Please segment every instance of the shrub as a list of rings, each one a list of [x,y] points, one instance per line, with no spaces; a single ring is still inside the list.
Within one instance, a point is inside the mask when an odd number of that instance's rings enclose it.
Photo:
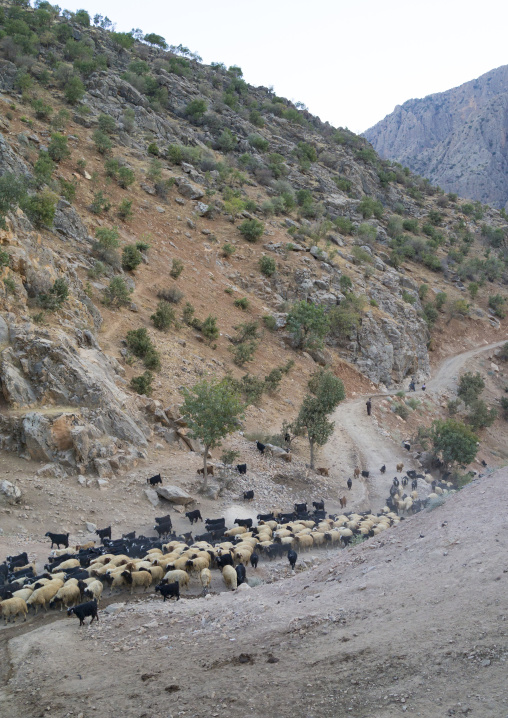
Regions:
[[[143,359],[145,366],[149,369],[156,369],[160,368],[160,357],[147,332],[146,328],[140,328],[140,329],[128,331],[126,337],[127,345],[134,355]]]
[[[133,243],[124,247],[122,253],[122,266],[124,270],[130,271],[134,271],[139,265],[142,261],[142,257],[140,252]]]
[[[447,408],[450,416],[456,415],[458,411],[461,403],[459,399],[455,399],[457,400],[449,400],[447,404]]]
[[[468,286],[468,289],[472,300],[474,300],[476,297],[478,293],[479,289],[479,284],[476,282],[470,282]]]
[[[96,148],[99,153],[104,155],[110,152],[113,146],[113,144],[108,134],[99,129],[93,133],[92,138],[95,144]]]
[[[34,195],[26,196],[21,203],[22,208],[32,223],[37,227],[51,227],[53,223],[58,198],[56,194],[46,189]]]
[[[165,331],[171,327],[171,325],[175,323],[176,319],[174,311],[170,303],[166,301],[160,301],[157,306],[157,310],[150,318],[156,328],[162,331]]]
[[[400,402],[401,403],[394,403],[392,407],[392,411],[405,420],[407,419],[409,415],[409,411],[407,407],[404,403]]]
[[[182,272],[184,268],[183,262],[179,259],[173,257],[171,269],[169,273],[172,278],[178,279]]]
[[[92,202],[90,206],[90,211],[95,214],[101,214],[108,211],[111,207],[111,203],[108,197],[105,196],[101,190],[95,192]]]
[[[261,114],[258,110],[252,110],[249,115],[249,121],[254,125],[259,128],[261,128],[264,126],[265,122]]]
[[[80,78],[76,75],[69,78],[65,85],[64,90],[64,94],[66,99],[69,104],[74,105],[78,103],[83,97],[85,93],[85,88],[83,83]]]
[[[482,399],[477,399],[470,404],[470,412],[465,419],[474,431],[491,426],[497,418],[498,413],[495,408],[488,408],[487,404]]]
[[[485,387],[485,381],[479,372],[474,373],[470,372],[465,372],[460,378],[457,394],[467,406],[474,403],[480,396]]]
[[[238,383],[238,387],[242,393],[247,404],[249,405],[254,404],[254,405],[258,404],[262,396],[265,386],[264,381],[250,374],[246,374]]]
[[[239,225],[239,230],[244,238],[248,241],[254,243],[263,235],[265,227],[263,223],[256,219],[252,219],[250,220],[246,220]]]
[[[237,461],[240,456],[240,452],[229,449],[230,450],[224,450],[221,455],[221,460],[224,465],[230,466]]]
[[[358,246],[353,246],[351,250],[352,254],[358,262],[371,264],[373,261],[371,254],[367,251]]]
[[[48,147],[48,153],[51,159],[56,162],[60,162],[70,156],[70,151],[68,147],[67,139],[65,136],[58,133],[53,133],[51,136],[51,141]]]
[[[126,189],[135,182],[135,176],[133,171],[129,168],[123,166],[119,168],[117,180],[120,187]]]
[[[271,315],[265,315],[261,318],[263,319],[263,323],[266,328],[271,331],[276,331],[277,327],[276,318]]]
[[[403,229],[414,234],[418,234],[419,230],[419,224],[417,219],[404,219],[402,223]]]
[[[183,311],[183,319],[184,323],[188,325],[192,325],[194,317],[195,310],[193,306],[190,302],[186,302]]]
[[[259,267],[262,274],[266,276],[271,276],[275,273],[277,268],[275,260],[273,258],[263,254],[259,261]]]
[[[8,267],[10,263],[10,256],[7,251],[1,250],[0,251],[0,267]]]
[[[152,387],[153,375],[151,371],[147,370],[142,375],[132,378],[130,384],[131,389],[141,395],[151,396],[152,392]]]
[[[219,335],[219,329],[217,325],[217,316],[209,315],[203,322],[201,326],[201,330],[204,336],[207,340],[210,345],[213,341],[217,339]]]
[[[325,315],[323,306],[309,304],[303,300],[294,305],[288,314],[287,321],[287,328],[292,337],[296,347],[303,350],[309,348],[321,347],[324,338],[330,328],[330,319]]]
[[[159,290],[157,294],[158,298],[162,299],[173,304],[178,304],[181,300],[185,294],[181,290],[174,286],[166,289]]]
[[[220,135],[217,141],[218,150],[219,149],[223,152],[229,152],[235,149],[237,142],[237,137],[227,128],[225,128]]]
[[[229,243],[225,243],[222,248],[222,252],[223,256],[228,258],[232,256],[236,251],[236,247]]]
[[[108,134],[113,134],[116,129],[116,123],[115,119],[111,116],[103,113],[101,113],[98,118],[98,127],[101,132]]]
[[[238,344],[232,347],[229,347],[229,351],[233,354],[233,361],[237,366],[242,367],[245,363],[253,360],[255,351],[257,348],[257,342],[253,341],[247,341]]]
[[[439,315],[437,310],[435,306],[431,302],[427,302],[424,306],[423,311],[425,320],[430,328],[432,328],[437,320]]]
[[[506,314],[506,311],[504,307],[506,303],[506,298],[499,294],[489,296],[488,303],[489,308],[493,310],[495,315],[500,318],[505,318]]]
[[[362,215],[364,219],[368,219],[374,216],[379,219],[383,216],[384,208],[381,202],[370,197],[365,196],[359,203],[357,209]]]
[[[95,234],[98,241],[98,244],[101,250],[108,250],[115,249],[120,245],[118,240],[119,234],[117,227],[109,228],[104,227],[102,228],[97,228]]]
[[[261,152],[267,151],[269,147],[269,142],[259,134],[253,133],[248,136],[248,141],[251,146],[255,149]]]
[[[357,231],[358,236],[367,244],[371,243],[375,241],[377,236],[377,231],[376,227],[368,223],[361,223],[358,228]]]
[[[132,290],[128,288],[123,278],[119,276],[116,276],[111,279],[108,287],[104,289],[103,296],[103,303],[107,306],[114,308],[125,306],[129,304],[131,300],[130,297]]]
[[[42,293],[38,295],[37,300],[38,305],[43,309],[50,311],[55,311],[61,308],[64,302],[68,299],[69,293],[68,285],[63,278],[58,278],[54,283],[48,294]]]
[[[87,274],[89,278],[93,279],[97,279],[106,273],[106,267],[103,262],[98,260],[94,262],[93,267],[88,270]]]
[[[152,142],[148,145],[147,150],[148,154],[149,154],[155,157],[159,157],[160,155],[160,151],[156,143]]]
[[[258,331],[258,323],[255,319],[250,321],[243,322],[234,327],[236,334],[235,336],[231,337],[231,342],[234,344],[239,344],[248,340],[255,341],[260,338]]]
[[[418,291],[420,300],[424,301],[428,293],[429,288],[427,284],[421,284]]]
[[[151,245],[146,242],[147,241],[141,240],[135,243],[136,248],[141,252],[145,252],[149,250]]]
[[[239,298],[234,301],[234,306],[243,310],[244,311],[248,309],[250,305],[250,304],[249,300],[245,297],[241,298]]]
[[[466,301],[462,299],[458,299],[453,302],[451,309],[453,316],[469,316],[469,305]]]
[[[48,120],[53,112],[53,108],[49,105],[45,104],[43,100],[39,99],[32,100],[32,107],[35,113],[36,118],[43,120]]]
[[[438,292],[435,298],[435,303],[436,307],[440,312],[444,306],[447,300],[447,294],[444,292]]]
[[[205,100],[196,98],[196,99],[190,101],[185,107],[184,114],[192,119],[192,120],[197,121],[201,120],[207,111],[207,104]]]
[[[52,174],[55,168],[54,162],[46,151],[41,151],[37,160],[34,165],[33,173],[38,187],[40,187],[45,184],[48,184],[51,179]]]
[[[132,218],[133,214],[132,209],[132,200],[123,199],[118,207],[117,214],[120,219],[124,221],[127,221]]]
[[[278,389],[283,376],[281,369],[275,368],[266,376],[264,381],[265,387],[268,392],[273,393]]]
[[[402,295],[402,300],[412,305],[414,304],[416,300],[414,296],[406,290],[403,290]]]
[[[87,29],[90,25],[91,21],[89,13],[85,9],[80,9],[75,12],[73,20]]]

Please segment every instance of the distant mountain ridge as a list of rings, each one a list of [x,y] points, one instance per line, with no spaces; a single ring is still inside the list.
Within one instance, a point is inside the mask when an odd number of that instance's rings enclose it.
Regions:
[[[420,99],[412,99],[399,106],[389,115],[363,134],[382,157],[397,161],[429,179],[449,192],[455,192],[464,197],[490,204],[498,208],[508,209],[508,65],[504,65],[458,87]]]

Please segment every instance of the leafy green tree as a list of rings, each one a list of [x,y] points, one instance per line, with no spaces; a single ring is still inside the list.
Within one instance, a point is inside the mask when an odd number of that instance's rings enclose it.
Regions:
[[[255,243],[263,235],[265,227],[263,223],[256,219],[249,219],[251,220],[246,220],[239,225],[239,230],[245,239],[250,242]]]
[[[83,97],[85,93],[85,87],[82,81],[77,75],[72,75],[68,80],[65,85],[64,90],[64,94],[66,99],[69,104],[74,105],[78,103]]]
[[[132,378],[130,384],[131,389],[142,395],[150,396],[152,392],[152,387],[153,375],[151,371],[147,370],[142,375]]]
[[[493,310],[495,315],[500,318],[505,318],[506,314],[505,306],[506,302],[506,298],[499,294],[489,296],[488,303],[489,308]]]
[[[188,103],[185,108],[185,115],[191,118],[192,120],[197,121],[201,120],[205,114],[207,110],[207,104],[205,100],[197,98]]]
[[[116,276],[111,279],[108,287],[104,289],[103,296],[103,303],[108,306],[115,308],[126,306],[132,301],[130,296],[132,291],[126,284],[124,279],[120,276]]]
[[[143,41],[151,45],[154,45],[162,49],[166,50],[168,47],[167,43],[163,37],[154,33],[149,33],[143,37]]]
[[[224,437],[238,429],[240,420],[244,418],[245,407],[238,394],[227,379],[208,381],[204,380],[198,383],[191,389],[181,389],[184,400],[182,407],[182,415],[189,427],[192,437],[201,441],[204,445],[203,459],[204,473],[204,487],[207,488],[207,457],[210,450],[220,446]]]
[[[485,381],[478,371],[475,375],[471,372],[465,372],[460,378],[457,393],[458,395],[466,405],[471,405],[478,400],[485,387]]]
[[[0,227],[5,228],[5,216],[10,211],[26,196],[26,184],[23,178],[14,175],[10,173],[6,173],[0,177]]]
[[[142,257],[141,253],[134,244],[130,245],[126,245],[123,249],[122,254],[122,266],[124,270],[130,271],[134,271],[139,265],[142,261]]]
[[[169,302],[165,301],[159,301],[156,312],[150,317],[155,327],[161,331],[165,331],[170,328],[172,324],[176,321],[175,313],[173,308]]]
[[[315,457],[315,447],[324,445],[333,433],[334,422],[329,421],[328,416],[345,397],[345,390],[342,381],[329,372],[321,369],[312,376],[308,384],[310,393],[305,396],[297,418],[293,426],[294,431],[299,434],[306,433],[310,448],[310,467],[314,469]]]
[[[55,169],[55,164],[47,151],[41,151],[37,160],[34,166],[34,176],[38,187],[42,187],[43,185],[48,184]]]
[[[467,423],[469,424],[474,431],[488,427],[492,425],[496,419],[498,413],[495,408],[489,408],[483,400],[477,399],[470,404],[470,412],[466,418]]]
[[[452,465],[456,463],[467,465],[475,458],[478,448],[478,438],[469,427],[462,422],[451,418],[446,420],[435,420],[432,425],[430,435],[434,451],[437,455],[441,455],[442,460],[448,465]]]
[[[51,141],[48,147],[48,153],[51,159],[56,162],[59,162],[69,157],[71,153],[68,146],[67,138],[63,135],[59,133],[53,133],[51,136]]]
[[[292,306],[287,319],[287,328],[293,339],[296,348],[303,350],[317,348],[323,345],[323,340],[330,328],[330,320],[325,314],[323,306],[310,304],[303,300]]]
[[[209,344],[210,344],[218,338],[219,334],[219,329],[217,325],[217,317],[209,314],[203,322],[201,328],[203,335],[207,340]]]
[[[91,19],[89,14],[85,9],[80,9],[76,11],[74,17],[74,21],[83,26],[87,28],[91,25]]]
[[[21,201],[21,207],[33,224],[37,227],[51,227],[53,223],[58,196],[46,188],[46,189],[34,195],[26,195]]]

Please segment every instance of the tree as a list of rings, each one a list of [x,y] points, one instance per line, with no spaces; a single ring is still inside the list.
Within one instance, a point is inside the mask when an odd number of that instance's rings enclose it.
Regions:
[[[287,320],[287,327],[294,340],[296,347],[300,349],[315,348],[322,346],[322,342],[330,327],[330,322],[328,318],[325,314],[323,306],[310,304],[303,300],[295,304],[289,312]]]
[[[491,426],[496,419],[498,414],[497,409],[493,408],[489,409],[486,403],[482,399],[477,399],[470,404],[470,413],[466,418],[467,423],[471,426],[472,430],[474,431]]]
[[[457,393],[458,395],[466,405],[470,405],[474,402],[478,400],[485,387],[485,381],[478,371],[475,375],[471,372],[465,372],[460,378]]]
[[[144,42],[148,43],[148,44],[157,46],[164,50],[168,48],[167,43],[163,37],[154,33],[149,33],[143,37]]]
[[[239,395],[227,379],[208,381],[204,380],[198,383],[190,390],[186,388],[182,389],[184,400],[182,408],[182,415],[189,427],[192,437],[202,441],[205,448],[203,453],[204,469],[204,488],[207,489],[207,458],[209,450],[220,446],[223,438],[238,428],[240,420],[244,418],[244,406]]]
[[[76,75],[70,77],[65,85],[64,92],[65,97],[68,103],[72,105],[77,104],[81,100],[85,93],[85,88],[80,78]]]
[[[255,243],[263,235],[265,227],[263,223],[256,219],[249,219],[251,220],[246,220],[239,225],[239,230],[246,240],[250,242]]]
[[[305,396],[297,418],[293,426],[294,433],[302,433],[306,432],[310,447],[310,465],[313,470],[315,458],[314,454],[315,446],[323,446],[328,440],[333,432],[334,422],[328,421],[328,416],[345,397],[345,391],[343,383],[329,371],[321,369],[313,375],[309,381],[308,386],[311,393]]]
[[[475,458],[478,448],[478,438],[468,426],[461,422],[454,419],[449,419],[445,420],[435,420],[432,425],[430,435],[435,454],[441,454],[442,460],[447,464],[459,463],[467,465]]]

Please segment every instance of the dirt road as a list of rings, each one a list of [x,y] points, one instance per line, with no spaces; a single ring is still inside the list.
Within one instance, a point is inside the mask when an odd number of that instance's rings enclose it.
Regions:
[[[346,468],[350,476],[356,466],[369,471],[368,479],[354,480],[351,497],[357,509],[362,510],[370,508],[376,512],[383,506],[398,463],[404,463],[405,468],[419,469],[410,454],[400,445],[395,442],[373,416],[369,417],[366,410],[367,395],[340,404],[332,418],[335,423],[335,433],[322,451],[322,460],[333,469],[342,471]],[[506,339],[501,341],[476,348],[448,358],[442,362],[432,378],[426,384],[426,392],[417,391],[413,394],[420,397],[425,394],[435,395],[454,388],[460,371],[468,361],[479,354],[492,350],[504,344]],[[396,391],[372,396],[374,405],[379,399],[395,395]],[[349,443],[348,466],[344,467],[344,448]],[[381,474],[380,467],[384,464],[387,470],[386,474]],[[419,487],[421,495],[425,487]]]

